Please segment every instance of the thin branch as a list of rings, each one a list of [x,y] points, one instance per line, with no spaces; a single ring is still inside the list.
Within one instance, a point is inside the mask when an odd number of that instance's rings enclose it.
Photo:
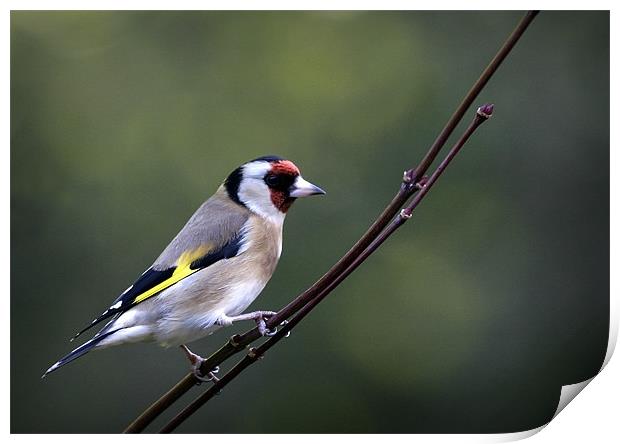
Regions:
[[[267,321],[267,327],[273,329],[321,294],[349,269],[350,265],[359,257],[386,227],[407,201],[417,190],[416,185],[428,169],[475,99],[523,34],[538,12],[530,11],[524,16],[495,56],[469,91],[431,146],[423,159],[417,167],[405,171],[400,188],[389,204],[366,232],[349,251],[316,282]],[[125,429],[124,433],[139,433],[177,400],[197,383],[197,379],[190,373],[140,415]],[[254,328],[241,335],[236,335],[203,362],[201,371],[205,374],[261,337],[258,329]]]
[[[493,105],[484,105],[478,109],[473,120],[465,132],[450,151],[446,157],[428,179],[415,184],[420,191],[414,198],[411,203],[398,214],[387,227],[351,264],[347,269],[325,288],[321,294],[309,302],[297,312],[291,320],[286,324],[273,336],[256,348],[251,348],[243,359],[219,380],[172,419],[160,432],[169,433],[173,431],[188,418],[232,381],[244,370],[264,356],[266,352],[283,338],[306,316],[335,288],[351,273],[360,265],[390,237],[394,232],[412,217],[413,212],[454,158],[477,128],[491,116],[493,109]]]

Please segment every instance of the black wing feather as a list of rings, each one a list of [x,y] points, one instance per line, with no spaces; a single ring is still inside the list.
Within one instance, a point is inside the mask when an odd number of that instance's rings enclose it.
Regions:
[[[97,324],[119,313],[124,312],[136,305],[135,300],[138,296],[168,279],[172,276],[177,267],[176,266],[163,270],[156,270],[151,267],[145,272],[140,277],[126,292],[120,295],[109,308],[73,337],[72,340],[76,338]],[[220,260],[227,259],[234,257],[238,254],[242,241],[242,236],[238,234],[219,249],[208,253],[190,264],[191,270],[198,270],[206,268]]]

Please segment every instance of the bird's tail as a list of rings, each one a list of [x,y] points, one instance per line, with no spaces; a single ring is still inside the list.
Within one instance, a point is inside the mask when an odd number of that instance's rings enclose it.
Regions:
[[[116,331],[117,330],[112,330],[104,333],[100,333],[96,335],[91,339],[82,345],[78,347],[62,358],[54,364],[43,374],[42,378],[46,377],[50,373],[58,369],[68,363],[71,362],[87,353],[92,350],[104,339]]]

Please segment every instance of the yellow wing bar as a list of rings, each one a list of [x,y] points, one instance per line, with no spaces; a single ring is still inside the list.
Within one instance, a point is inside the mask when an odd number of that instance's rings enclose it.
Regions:
[[[167,279],[138,295],[133,299],[133,304],[137,304],[169,287],[183,279],[200,270],[200,268],[192,269],[191,265],[195,260],[199,259],[208,253],[209,249],[209,245],[203,245],[197,249],[184,252],[179,258],[175,269],[171,276]]]

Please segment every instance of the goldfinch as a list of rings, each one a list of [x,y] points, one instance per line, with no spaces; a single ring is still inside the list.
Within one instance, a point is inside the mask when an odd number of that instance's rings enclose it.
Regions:
[[[191,353],[184,344],[205,337],[218,328],[240,320],[256,320],[262,333],[266,333],[264,321],[274,312],[263,311],[241,314],[256,298],[271,278],[281,254],[283,221],[290,206],[297,198],[326,193],[322,189],[305,180],[294,163],[277,156],[264,156],[245,163],[233,171],[210,198],[202,204],[149,268],[100,315],[73,338],[105,320],[109,321],[94,337],[55,363],[45,372],[44,376],[91,351],[128,343],[143,342],[156,342],[164,346],[182,346],[197,372],[201,358]]]

